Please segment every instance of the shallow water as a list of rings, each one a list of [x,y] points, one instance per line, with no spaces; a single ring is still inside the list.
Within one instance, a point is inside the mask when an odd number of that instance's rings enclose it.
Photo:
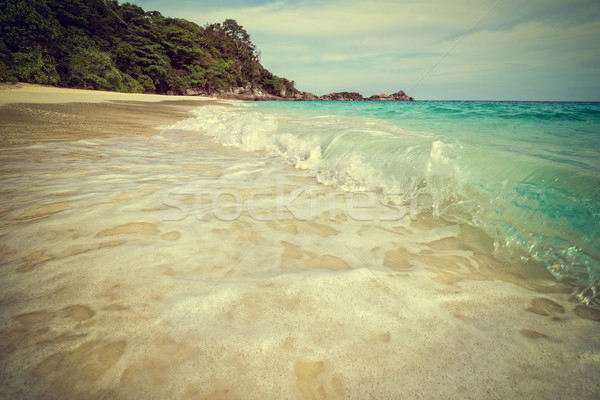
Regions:
[[[169,129],[151,138],[118,138],[32,146],[1,151],[0,289],[2,342],[0,352],[2,394],[8,397],[79,398],[366,398],[422,397],[427,398],[565,397],[594,398],[599,394],[595,382],[600,370],[600,347],[597,314],[571,300],[572,287],[557,280],[535,259],[508,263],[495,255],[495,240],[473,224],[435,214],[431,195],[419,195],[414,209],[366,185],[350,187],[333,169],[322,168],[328,150],[316,158],[310,145],[302,157],[268,147],[248,149],[243,135],[237,147],[220,145],[230,132],[242,132],[257,119],[264,132],[247,131],[255,140],[271,140],[269,128],[300,123],[291,117],[257,115],[231,106],[206,108],[197,113],[229,123],[220,132],[216,121],[211,131]],[[310,132],[322,117],[304,121],[308,138],[285,137],[288,148],[311,141]],[[431,146],[422,152],[424,160],[431,160]],[[336,133],[341,123],[330,121]]]
[[[432,212],[448,221],[465,223],[483,230],[495,243],[494,256],[508,262],[532,260],[542,262],[555,277],[572,282],[581,289],[580,299],[585,302],[592,301],[599,292],[600,276],[600,104],[590,103],[397,102],[273,102],[260,104],[246,103],[232,107],[215,106],[197,109],[197,117],[175,123],[174,128],[202,130],[215,137],[219,142],[249,151],[262,151],[282,157],[295,167],[310,170],[317,181],[349,191],[372,191],[381,198],[409,208],[414,218],[415,208],[428,209],[427,204],[417,205],[416,200],[428,197]]]

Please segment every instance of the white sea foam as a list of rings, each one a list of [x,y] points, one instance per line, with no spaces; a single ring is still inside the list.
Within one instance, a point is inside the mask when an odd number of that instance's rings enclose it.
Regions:
[[[540,160],[509,151],[500,151],[471,143],[458,141],[454,136],[442,135],[443,140],[430,134],[412,132],[382,121],[360,117],[336,115],[321,115],[313,111],[291,112],[280,106],[277,113],[259,111],[266,107],[244,106],[210,106],[198,108],[196,117],[175,124],[171,128],[205,132],[219,142],[253,152],[257,151],[284,158],[291,166],[308,170],[319,182],[349,191],[372,191],[382,199],[410,208],[413,219],[415,208],[430,210],[435,216],[473,225],[481,229],[496,241],[496,256],[508,261],[523,259],[542,261],[559,278],[574,278],[583,289],[590,285],[598,293],[597,259],[598,248],[589,241],[591,236],[582,225],[594,215],[593,204],[586,212],[587,218],[580,218],[580,201],[598,202],[587,195],[583,175],[576,179],[567,177],[576,172],[569,165],[555,165],[539,166]],[[573,223],[567,229],[564,217],[556,219],[552,207],[561,208]],[[539,190],[549,192],[542,195],[555,198],[548,207],[537,200]],[[557,188],[538,189],[541,181],[545,188],[548,177],[554,177],[552,184],[562,186]],[[588,273],[586,265],[593,265]],[[581,195],[570,190],[583,191]],[[555,250],[560,253],[557,259]]]
[[[287,121],[250,113],[236,117],[232,108],[209,108],[192,120],[152,138],[123,138],[40,145],[0,152],[2,177],[0,298],[3,345],[0,380],[5,397],[166,398],[215,397],[276,398],[396,398],[400,397],[463,398],[466,387],[471,397],[567,397],[575,386],[582,397],[593,397],[599,351],[596,322],[578,318],[567,294],[542,294],[504,281],[551,291],[557,283],[549,276],[532,272],[524,281],[506,274],[504,266],[490,256],[486,237],[454,223],[433,220],[427,209],[414,222],[384,201],[317,183],[316,176],[356,188],[374,184],[377,175],[365,160],[350,155],[345,140],[298,138],[301,132],[279,138],[270,136]],[[451,146],[439,145],[442,152],[431,157],[431,146],[421,149],[422,166],[451,157]],[[541,304],[557,304],[541,312],[531,301],[544,297]],[[225,147],[210,140],[211,136],[233,146]],[[570,370],[569,385],[564,384],[565,371]],[[291,165],[272,155],[285,157]]]

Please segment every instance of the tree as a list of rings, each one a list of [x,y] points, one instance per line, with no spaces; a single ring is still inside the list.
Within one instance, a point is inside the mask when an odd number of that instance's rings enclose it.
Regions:
[[[17,52],[13,54],[14,67],[12,72],[17,79],[23,81],[41,84],[56,84],[59,80],[59,76],[55,68],[54,62],[48,55],[43,53],[40,49],[36,49],[28,52]]]
[[[81,87],[85,89],[91,89],[113,91],[127,91],[123,83],[123,77],[110,58],[106,53],[102,52],[95,48],[79,48],[71,55],[69,64],[70,68],[71,84],[77,87]]]
[[[46,15],[53,15],[45,0],[3,0],[0,4],[0,39],[5,49],[12,53],[17,52],[30,51],[40,48],[47,48],[60,34],[60,25],[55,18],[47,18]]]
[[[260,64],[260,53],[243,27],[232,19],[203,27],[183,19],[166,18],[156,11],[147,12],[137,5],[126,3],[120,5],[116,0],[0,0],[0,80],[11,80],[106,90],[184,93],[188,87],[201,88],[208,92],[249,85],[273,94],[295,94],[294,82],[274,76]]]

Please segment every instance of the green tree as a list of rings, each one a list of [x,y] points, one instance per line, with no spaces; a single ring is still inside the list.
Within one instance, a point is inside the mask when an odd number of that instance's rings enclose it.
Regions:
[[[14,66],[12,71],[18,80],[32,83],[45,84],[56,84],[59,80],[59,76],[55,68],[54,62],[47,54],[43,54],[40,48],[29,52],[17,52],[13,54]]]
[[[190,85],[196,87],[204,87],[207,81],[206,77],[207,73],[206,69],[202,68],[201,66],[195,65],[186,66],[187,73],[186,78]]]
[[[123,77],[110,58],[108,54],[102,52],[95,48],[79,48],[74,51],[69,60],[71,83],[74,86],[86,89],[91,89],[111,91],[126,91],[126,87],[123,83]]]
[[[46,17],[53,15],[45,0],[3,0],[0,3],[0,40],[3,44],[4,49],[14,53],[15,52],[31,51],[40,48],[46,49],[60,34],[60,25],[56,19],[52,17]]]
[[[180,19],[165,18],[160,22],[161,44],[166,51],[166,55],[169,57],[172,66],[176,69],[181,69],[188,65],[203,65],[204,51],[202,47],[203,29],[196,24]]]
[[[182,93],[189,87],[200,88],[208,92],[229,89],[233,87],[251,85],[269,93],[290,95],[297,92],[292,81],[274,76],[260,64],[260,53],[243,27],[232,19],[202,27],[183,19],[166,18],[156,11],[147,12],[137,5],[126,3],[121,5],[115,0],[0,0],[0,80],[12,80],[107,90]]]
[[[268,93],[276,95],[279,95],[282,89],[282,83],[280,78],[276,76],[271,74],[271,75],[266,77],[262,79],[262,84]]]
[[[156,90],[156,85],[155,87],[153,80],[147,75],[143,74],[138,77],[138,82],[142,85],[143,89],[144,92],[149,93],[154,93]]]

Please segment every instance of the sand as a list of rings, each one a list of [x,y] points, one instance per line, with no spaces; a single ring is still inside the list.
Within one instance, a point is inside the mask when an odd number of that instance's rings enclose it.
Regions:
[[[205,97],[186,97],[143,94],[130,94],[49,87],[22,83],[14,84],[0,84],[0,148],[29,145],[44,142],[61,142],[95,138],[130,136],[150,136],[157,133],[160,127],[168,125],[187,116],[190,110],[206,102],[215,101]]]
[[[97,103],[115,101],[121,101],[153,103],[187,100],[200,101],[213,100],[210,98],[199,96],[170,96],[150,94],[136,94],[86,90],[37,85],[25,83],[4,83],[0,82],[0,106],[13,103],[47,104],[78,103]]]
[[[353,219],[345,206],[352,196],[318,184],[305,172],[264,154],[249,153],[217,144],[206,135],[182,131],[161,132],[155,128],[186,116],[191,108],[208,102],[198,99],[76,91],[25,85],[0,92],[3,131],[0,172],[0,398],[162,399],[166,398],[223,399],[250,398],[331,399],[598,398],[600,369],[599,312],[576,303],[565,285],[558,284],[546,271],[524,271],[522,265],[506,266],[488,258],[490,244],[475,232],[422,215],[418,220],[379,222]],[[275,213],[274,209],[299,193],[289,210]],[[377,215],[389,215],[389,208],[380,205],[371,211]],[[239,210],[232,200],[242,200]]]

